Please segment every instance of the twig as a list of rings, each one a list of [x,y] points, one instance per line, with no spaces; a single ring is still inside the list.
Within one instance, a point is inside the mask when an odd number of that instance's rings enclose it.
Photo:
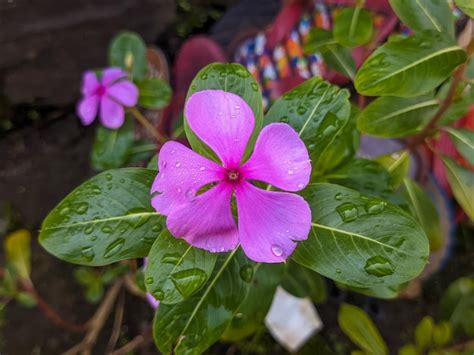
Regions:
[[[64,355],[73,355],[77,354],[90,355],[92,347],[94,346],[99,334],[105,323],[109,315],[115,301],[122,286],[123,282],[121,278],[112,285],[107,292],[102,302],[94,315],[87,324],[88,330],[83,340],[72,348],[65,352]]]
[[[124,355],[139,347],[143,346],[147,344],[151,341],[151,330],[147,328],[147,331],[139,335],[138,335],[129,342],[122,347],[109,354],[110,355]]]
[[[120,336],[121,329],[123,320],[124,310],[125,295],[122,289],[115,310],[115,316],[114,321],[113,328],[106,350],[106,354],[111,353],[115,347]]]
[[[66,330],[73,333],[83,333],[86,329],[86,325],[82,324],[77,324],[66,321],[42,298],[34,287],[34,286],[28,279],[27,283],[26,281],[20,282],[20,288],[34,297],[39,308],[48,319],[57,326]]]
[[[146,293],[145,293],[138,287],[137,286],[133,278],[135,276],[132,274],[126,274],[124,278],[124,284],[126,289],[133,295],[141,298],[146,300]]]
[[[128,109],[128,110],[137,120],[157,141],[163,144],[167,141],[167,139],[161,135],[158,131],[142,114],[137,108],[133,107]]]
[[[448,109],[452,103],[455,97],[456,91],[459,84],[462,81],[464,74],[469,62],[469,59],[457,68],[454,73],[452,79],[451,85],[449,89],[448,93],[445,98],[441,103],[440,107],[433,117],[421,132],[417,135],[408,143],[407,148],[412,150],[418,145],[424,142],[426,138],[430,136],[432,132],[436,127],[439,121]],[[474,38],[472,38],[466,50],[469,58],[471,57],[474,52]]]

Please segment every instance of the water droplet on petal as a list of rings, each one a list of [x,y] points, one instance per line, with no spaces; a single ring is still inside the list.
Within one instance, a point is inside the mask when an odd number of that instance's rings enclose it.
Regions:
[[[302,189],[304,186],[304,184],[303,183],[299,183],[297,186],[298,189]]]
[[[292,170],[288,170],[288,174],[291,175],[295,174],[294,173]]]
[[[175,165],[176,168],[179,168],[181,165],[180,161],[179,163],[178,161]]]
[[[167,163],[166,161],[162,161],[161,163],[161,167],[164,169],[165,167],[166,169]]]
[[[282,256],[283,252],[283,250],[280,246],[275,244],[276,245],[272,245],[271,249],[273,254],[278,257]]]
[[[202,165],[199,169],[200,171],[204,171],[205,169],[204,165],[203,167]]]
[[[186,198],[190,200],[192,200],[195,196],[195,190],[193,189],[188,189],[185,193]]]

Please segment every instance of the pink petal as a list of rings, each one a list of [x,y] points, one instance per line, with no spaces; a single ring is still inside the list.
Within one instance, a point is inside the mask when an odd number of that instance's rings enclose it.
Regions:
[[[181,237],[193,246],[213,252],[222,252],[234,249],[238,245],[239,237],[239,233],[232,215],[231,206],[231,199],[233,191],[232,185],[222,182],[190,201],[171,212],[167,219],[167,227],[174,236]]]
[[[164,215],[167,215],[174,209],[194,198],[197,191],[202,187],[210,183],[220,180],[223,172],[223,168],[217,164],[203,157],[181,144],[173,141],[169,141],[163,145],[159,153],[159,162],[158,160],[159,173],[156,177],[151,190],[152,193],[160,192],[160,194],[152,198],[152,205],[156,211]]]
[[[127,77],[127,73],[122,69],[117,67],[112,67],[110,68],[104,69],[102,73],[101,82],[104,86],[108,86],[113,83],[120,79],[125,78]]]
[[[245,101],[237,95],[219,90],[205,90],[193,94],[188,100],[185,109],[185,115],[190,127],[197,136],[215,152],[226,167],[231,168],[237,168],[240,162],[254,127],[255,121],[253,113],[251,109]]]
[[[242,166],[241,171],[246,179],[250,179],[262,181],[288,191],[297,191],[302,189],[308,184],[311,173],[311,165],[307,149],[305,145],[296,132],[289,125],[282,123],[273,123],[263,128],[258,138],[252,155],[248,161]]]
[[[131,82],[127,80],[122,80],[115,83],[108,87],[106,91],[107,95],[111,97],[123,105],[129,107],[135,106],[138,100],[139,93],[137,87]]]
[[[83,73],[82,83],[82,87],[81,91],[84,96],[86,96],[93,95],[97,90],[100,84],[97,77],[96,73],[92,71],[87,71]]]
[[[100,116],[102,124],[106,127],[112,129],[117,129],[121,127],[124,121],[124,110],[122,106],[116,102],[106,96],[103,96],[100,101]]]
[[[85,97],[78,103],[76,111],[83,125],[90,125],[94,120],[97,114],[99,103],[99,98],[96,94],[91,96]]]
[[[292,253],[296,247],[296,241],[305,240],[310,230],[311,224],[311,213],[308,203],[300,196],[292,193],[268,191],[260,189],[245,181],[237,186],[236,192],[239,226],[240,242],[245,253],[249,258],[257,262],[277,263],[285,261]]]

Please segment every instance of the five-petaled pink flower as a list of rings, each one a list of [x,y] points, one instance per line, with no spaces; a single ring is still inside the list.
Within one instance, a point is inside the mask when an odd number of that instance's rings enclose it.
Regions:
[[[284,261],[294,251],[297,241],[306,240],[311,224],[311,212],[308,204],[301,196],[292,193],[264,190],[253,185],[250,181],[261,181],[283,190],[295,192],[302,189],[308,184],[311,172],[311,165],[306,147],[295,131],[287,124],[275,123],[265,126],[258,137],[251,158],[242,163],[244,153],[255,124],[254,114],[246,102],[237,95],[218,90],[204,90],[196,93],[189,98],[185,108],[185,116],[192,131],[213,150],[222,163],[222,166],[196,153],[179,143],[171,141],[163,145],[160,151],[158,164],[159,172],[152,186],[152,204],[156,211],[167,216],[167,226],[172,235],[185,239],[191,245],[213,252],[222,252],[234,249],[240,243],[246,255],[254,261],[274,263]],[[234,193],[236,198],[237,224],[233,216],[231,203]],[[212,186],[207,191],[197,194],[204,186]]]
[[[100,108],[100,119],[102,124],[106,127],[112,129],[116,129],[121,127],[124,121],[124,106],[129,107],[136,105],[138,98],[138,89],[132,82],[126,79],[127,73],[119,68],[112,67],[104,70],[99,78],[95,72],[91,71],[87,71],[83,74],[82,91],[83,97],[77,107],[77,113],[84,125],[88,125],[93,122]]]

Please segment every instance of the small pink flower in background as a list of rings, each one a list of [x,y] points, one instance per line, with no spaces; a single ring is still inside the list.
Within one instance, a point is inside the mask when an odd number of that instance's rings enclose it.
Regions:
[[[301,190],[308,184],[311,172],[311,165],[306,147],[295,131],[288,124],[274,123],[263,128],[258,138],[252,155],[245,163],[240,164],[255,123],[253,112],[246,102],[237,95],[218,90],[208,90],[195,93],[189,99],[185,108],[185,115],[193,132],[217,154],[222,166],[194,152],[180,143],[168,142],[161,148],[158,162],[159,172],[152,187],[152,204],[156,211],[167,216],[167,227],[173,235],[184,239],[191,245],[213,252],[224,252],[236,248],[240,243],[246,255],[254,261],[273,263],[285,261],[296,248],[296,241],[306,240],[311,224],[311,211],[306,201],[297,194],[264,190],[253,185],[250,181],[262,181],[280,189],[294,192]],[[238,225],[234,219],[231,207],[231,200],[234,193],[236,198]],[[197,194],[201,187],[213,186],[203,193]]]
[[[87,71],[83,74],[82,91],[83,97],[77,107],[77,113],[83,124],[88,125],[92,123],[99,112],[101,123],[106,127],[112,129],[116,129],[121,127],[124,121],[124,107],[131,107],[137,104],[138,96],[138,89],[132,82],[126,79],[127,73],[119,68],[112,67],[105,69],[99,78],[94,71]]]

